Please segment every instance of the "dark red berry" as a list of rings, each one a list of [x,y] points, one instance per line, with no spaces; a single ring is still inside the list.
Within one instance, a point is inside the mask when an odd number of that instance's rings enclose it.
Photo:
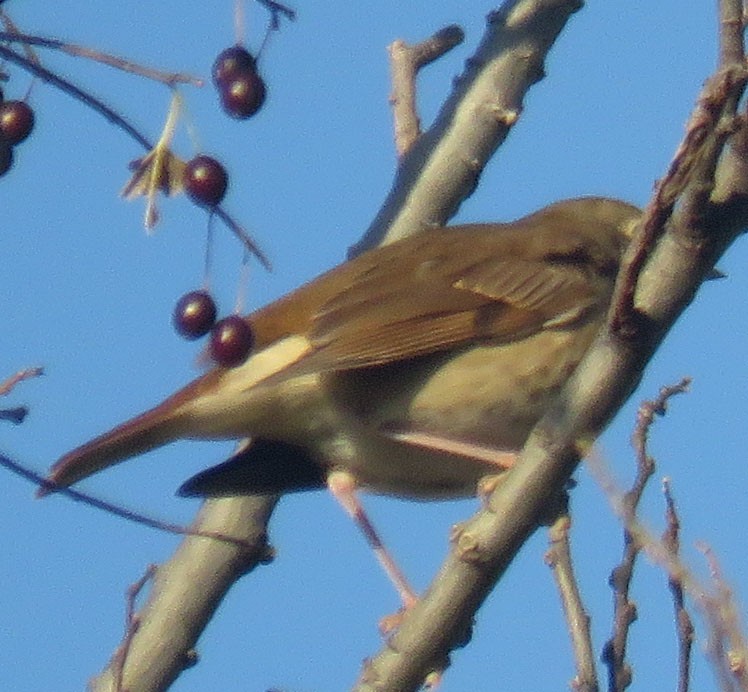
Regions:
[[[232,315],[217,322],[212,331],[210,342],[210,351],[213,358],[217,363],[225,367],[233,367],[242,363],[247,357],[254,343],[254,335],[250,324],[239,315]]]
[[[30,106],[23,101],[11,100],[0,103],[0,132],[11,145],[17,145],[28,137],[32,130],[34,125],[34,113]]]
[[[184,173],[184,186],[190,198],[197,204],[203,206],[214,207],[220,204],[224,197],[228,186],[228,178],[225,168],[214,158],[203,155],[194,158],[187,163]]]
[[[229,116],[238,119],[246,119],[258,112],[264,103],[267,91],[263,79],[255,72],[249,72],[226,83],[220,90],[221,103],[224,110]]]
[[[214,84],[219,89],[229,82],[238,77],[247,73],[255,71],[255,59],[246,49],[239,45],[235,45],[222,51],[215,60],[212,69],[212,76]]]
[[[212,329],[216,321],[217,309],[214,301],[208,292],[203,290],[199,290],[186,293],[180,298],[175,307],[173,318],[173,324],[180,335],[187,339],[192,340],[202,337]]]
[[[4,138],[0,136],[0,177],[9,171],[13,164],[13,152],[12,147]]]

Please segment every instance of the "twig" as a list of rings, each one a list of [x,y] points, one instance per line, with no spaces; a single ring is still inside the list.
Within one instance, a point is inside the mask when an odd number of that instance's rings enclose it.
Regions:
[[[715,591],[713,594],[703,593],[703,609],[710,626],[711,634],[707,649],[724,684],[727,680],[737,685],[737,689],[743,691],[748,690],[748,646],[740,624],[739,611],[731,589],[724,577],[716,556],[708,545],[701,543],[700,547],[708,562]],[[731,684],[729,689],[734,689]]]
[[[44,371],[42,367],[31,367],[33,368],[22,369],[4,381],[0,383],[0,396],[9,394],[18,383],[25,380],[42,376]]]
[[[0,32],[0,42],[10,43],[19,42],[25,45],[33,45],[58,50],[72,56],[87,58],[125,72],[163,83],[169,86],[173,86],[179,83],[185,83],[199,87],[204,84],[203,80],[188,74],[175,72],[167,72],[148,67],[99,50],[56,39],[14,32]]]
[[[22,370],[0,383],[0,396],[9,394],[17,384],[24,380],[42,375],[44,370],[40,367],[35,367]],[[15,408],[0,409],[0,420],[7,420],[17,425],[22,423],[28,413],[28,408],[24,406],[13,407]]]
[[[291,8],[273,0],[257,0],[258,3],[266,7],[271,14],[271,26],[274,28],[278,28],[280,22],[279,17],[283,16],[293,22],[296,18],[296,12]]]
[[[416,94],[416,78],[419,70],[437,59],[464,41],[464,32],[459,26],[451,25],[439,31],[425,41],[411,46],[402,40],[396,40],[389,47],[392,82],[392,93],[390,99],[393,109],[395,143],[398,157],[402,157],[411,147],[420,135],[420,120],[417,113]]]
[[[662,538],[658,540],[638,519],[631,505],[630,491],[625,493],[618,490],[606,470],[591,458],[590,467],[624,524],[629,543],[636,547],[636,552],[642,550],[667,572],[675,601],[679,649],[679,692],[685,692],[688,688],[693,625],[683,606],[683,594],[690,596],[703,614],[707,623],[709,634],[707,650],[722,690],[748,689],[748,647],[740,625],[738,612],[731,590],[725,581],[715,557],[707,546],[701,546],[710,564],[713,589],[701,584],[680,558],[678,551],[679,523],[667,480],[664,485],[668,506],[668,526]],[[623,609],[618,613],[614,636],[606,646],[605,659],[612,659],[611,649],[621,641],[622,647],[620,660],[612,661],[618,666],[610,670],[610,690],[621,690],[630,683],[630,671],[623,660],[625,652],[625,629],[631,623],[624,620],[631,612]],[[687,384],[686,379],[678,385],[661,390],[658,400],[646,406],[639,420],[635,437],[639,441],[646,441],[648,428],[655,414],[663,412],[666,398],[686,390]],[[629,564],[623,559],[613,576],[617,588],[624,579],[615,574],[619,569],[624,576]],[[623,592],[615,597],[625,597],[627,593]],[[619,632],[619,619],[624,621]]]
[[[637,421],[632,438],[632,444],[636,450],[637,472],[631,488],[621,497],[620,510],[624,520],[624,552],[620,562],[611,573],[610,583],[614,593],[613,633],[603,649],[603,660],[608,668],[609,689],[617,691],[624,690],[631,684],[632,671],[625,658],[630,627],[637,618],[636,605],[629,598],[630,587],[637,558],[642,548],[631,528],[636,525],[636,512],[645,488],[654,471],[654,461],[647,451],[648,436],[656,415],[665,415],[668,399],[687,390],[690,380],[684,377],[678,384],[661,388],[658,397],[653,401],[644,401],[637,412]]]
[[[596,692],[599,688],[590,628],[590,618],[582,601],[572,562],[569,537],[571,525],[569,513],[565,511],[558,516],[549,529],[549,547],[545,557],[546,563],[552,568],[570,633],[577,671],[575,678],[571,683],[571,688],[579,692]]]
[[[0,20],[7,30],[7,32],[16,37],[20,32],[18,28],[10,16],[0,7]],[[24,44],[22,48],[29,60],[37,64],[40,62],[38,57],[33,49],[30,45]],[[24,100],[29,99],[35,81],[32,79],[28,87],[24,96]]]
[[[245,229],[221,207],[216,207],[213,212],[231,231],[242,243],[247,251],[253,255],[262,265],[268,271],[272,271],[272,264],[268,257],[252,239]]]
[[[14,424],[18,425],[22,423],[28,413],[28,407],[23,406],[7,409],[0,409],[0,420],[7,420]]]
[[[157,568],[154,563],[147,567],[145,572],[139,580],[128,587],[126,594],[126,601],[125,634],[122,642],[115,656],[115,662],[112,666],[116,669],[115,678],[115,692],[128,692],[123,690],[124,668],[133,638],[137,632],[140,623],[135,608],[135,602],[138,596],[147,583],[153,579]]]
[[[150,141],[122,116],[96,97],[86,92],[79,87],[63,77],[57,75],[39,64],[34,63],[18,53],[0,43],[0,57],[19,66],[40,79],[52,85],[88,106],[134,139],[146,149],[150,151],[151,145]]]
[[[702,614],[708,627],[707,653],[719,682],[719,688],[725,692],[748,689],[748,674],[746,668],[746,643],[739,624],[738,611],[731,592],[724,579],[714,556],[709,548],[702,544],[701,548],[709,561],[712,574],[712,588],[697,579],[690,568],[664,542],[660,540],[635,517],[627,517],[624,509],[623,492],[617,487],[606,469],[600,464],[591,463],[590,467],[604,491],[616,513],[622,521],[628,522],[626,528],[651,560],[667,572],[669,579],[681,585],[682,589],[694,602]]]
[[[156,519],[95,497],[89,494],[70,488],[61,487],[49,482],[45,477],[25,467],[0,453],[0,465],[15,474],[26,479],[50,492],[59,493],[80,502],[135,523],[177,535],[191,535],[218,540],[242,547],[254,549],[254,546],[241,539],[217,532],[198,531],[194,529]]]
[[[673,599],[678,647],[678,675],[677,692],[688,692],[690,677],[690,668],[694,630],[693,622],[685,606],[684,593],[684,587],[682,581],[674,575],[669,574],[668,583]],[[680,522],[671,489],[670,481],[666,477],[663,481],[663,491],[666,503],[666,528],[661,539],[664,546],[674,560],[679,560],[680,546]]]

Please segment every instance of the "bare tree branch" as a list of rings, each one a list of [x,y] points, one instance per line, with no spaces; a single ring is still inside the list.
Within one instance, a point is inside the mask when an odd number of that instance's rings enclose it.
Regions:
[[[372,247],[392,242],[433,226],[444,225],[457,211],[460,205],[476,188],[481,171],[518,120],[523,108],[523,99],[530,86],[542,78],[545,57],[571,15],[582,7],[580,0],[509,0],[497,11],[489,15],[487,30],[477,51],[468,59],[465,71],[456,81],[454,90],[444,104],[434,123],[418,140],[401,160],[393,185],[379,212],[362,239],[348,251],[350,257]]]
[[[569,536],[572,522],[568,512],[562,512],[549,529],[549,549],[546,554],[546,561],[553,570],[572,642],[572,647],[576,663],[577,673],[570,687],[577,692],[595,692],[599,689],[595,658],[590,629],[590,618],[583,603],[573,568]]]
[[[192,527],[204,531],[219,531],[253,543],[254,550],[210,539],[191,536],[183,541],[170,560],[156,569],[149,600],[135,616],[139,624],[133,633],[129,627],[124,640],[127,656],[123,658],[118,647],[105,671],[89,684],[92,691],[136,690],[144,692],[167,689],[182,671],[194,662],[193,650],[200,635],[228,590],[238,579],[269,559],[273,553],[268,549],[265,528],[276,499],[259,496],[228,500],[210,500],[205,502]]]
[[[464,40],[464,33],[459,26],[450,26],[441,30],[428,39],[416,45],[408,45],[402,40],[396,40],[389,47],[392,81],[392,93],[390,99],[393,110],[395,141],[397,154],[400,158],[414,145],[421,133],[420,122],[417,111],[416,94],[416,79],[418,71],[443,55]]]
[[[669,588],[672,593],[678,645],[678,675],[677,692],[688,692],[689,688],[691,655],[694,636],[694,625],[685,605],[684,586],[681,579],[674,575],[670,575],[668,581]],[[663,544],[669,552],[673,560],[680,560],[680,522],[668,479],[663,480],[663,491],[666,501],[666,528],[662,538]]]
[[[743,58],[736,64],[721,64],[717,74],[705,84],[665,184],[660,186],[640,225],[652,228],[640,270],[622,273],[618,294],[632,296],[627,309],[614,304],[609,321],[566,386],[558,403],[541,419],[530,436],[518,462],[490,498],[487,507],[464,525],[449,555],[420,602],[407,614],[399,630],[369,664],[366,683],[359,683],[357,690],[416,690],[426,672],[458,645],[474,614],[525,541],[535,530],[554,494],[570,477],[582,456],[639,383],[646,364],[674,322],[693,299],[700,284],[729,245],[748,224],[748,187],[732,179],[730,197],[726,202],[718,168],[730,134],[737,126],[736,109],[748,76]],[[629,256],[642,252],[641,242],[634,242]]]
[[[603,650],[603,660],[608,668],[609,690],[623,690],[630,686],[632,679],[632,670],[626,659],[629,629],[638,617],[636,604],[630,599],[630,587],[637,559],[643,547],[638,543],[635,533],[630,527],[635,526],[637,511],[644,491],[655,470],[655,463],[648,453],[647,445],[650,430],[656,415],[663,415],[670,397],[687,390],[691,380],[684,379],[676,385],[662,388],[655,401],[645,401],[640,405],[637,415],[637,423],[631,440],[636,453],[637,469],[632,487],[622,496],[620,504],[624,523],[624,549],[621,561],[612,571],[609,582],[613,590],[614,600],[613,631]]]
[[[707,545],[702,544],[701,548],[709,564],[714,592],[700,594],[700,604],[708,622],[710,635],[707,642],[707,652],[712,660],[715,671],[723,689],[744,691],[748,689],[748,667],[745,662],[748,658],[748,644],[742,630],[738,607],[731,588],[725,579],[716,556]]]

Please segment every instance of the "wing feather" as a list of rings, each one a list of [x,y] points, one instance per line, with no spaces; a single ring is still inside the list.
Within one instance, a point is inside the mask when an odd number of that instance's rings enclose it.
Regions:
[[[600,291],[584,266],[555,265],[540,258],[533,260],[510,258],[498,262],[493,252],[484,252],[476,262],[474,253],[468,261],[461,250],[465,239],[456,237],[454,244],[440,240],[445,250],[413,267],[412,258],[390,257],[388,267],[372,266],[319,307],[313,318],[310,334],[313,349],[304,366],[322,371],[362,368],[425,355],[479,340],[501,343],[524,338],[548,326],[560,327],[573,322],[600,302]]]

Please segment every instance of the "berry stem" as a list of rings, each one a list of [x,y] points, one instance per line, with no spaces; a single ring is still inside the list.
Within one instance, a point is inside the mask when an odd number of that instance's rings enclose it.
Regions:
[[[185,83],[199,87],[203,85],[203,80],[188,74],[162,71],[142,65],[109,53],[56,39],[14,32],[0,32],[0,42],[12,43],[19,42],[25,45],[33,45],[51,49],[59,50],[71,56],[87,58],[120,70],[172,86],[179,83]]]
[[[243,0],[235,0],[234,5],[234,23],[235,43],[238,45],[242,45],[245,40],[245,21]]]
[[[210,290],[210,280],[212,264],[213,248],[213,222],[215,215],[212,210],[209,214],[206,238],[206,243],[204,263],[204,276],[203,283],[205,292]]]
[[[271,24],[276,27],[279,26],[280,20],[280,16],[285,16],[288,20],[293,21],[296,19],[296,13],[293,9],[273,0],[256,0],[270,12],[271,16]]]
[[[248,252],[246,250],[243,254],[241,266],[235,307],[234,312],[238,314],[243,314],[246,302],[247,288],[249,284],[250,268],[248,260],[249,258]]]
[[[149,151],[152,147],[150,141],[135,128],[132,124],[103,102],[66,79],[59,76],[0,43],[0,57],[17,65],[42,80],[58,88],[97,112],[129,135]]]
[[[220,207],[216,207],[213,211],[235,235],[244,245],[247,250],[260,262],[267,271],[272,271],[272,265],[269,259],[264,253],[253,241],[245,229],[234,219]]]

